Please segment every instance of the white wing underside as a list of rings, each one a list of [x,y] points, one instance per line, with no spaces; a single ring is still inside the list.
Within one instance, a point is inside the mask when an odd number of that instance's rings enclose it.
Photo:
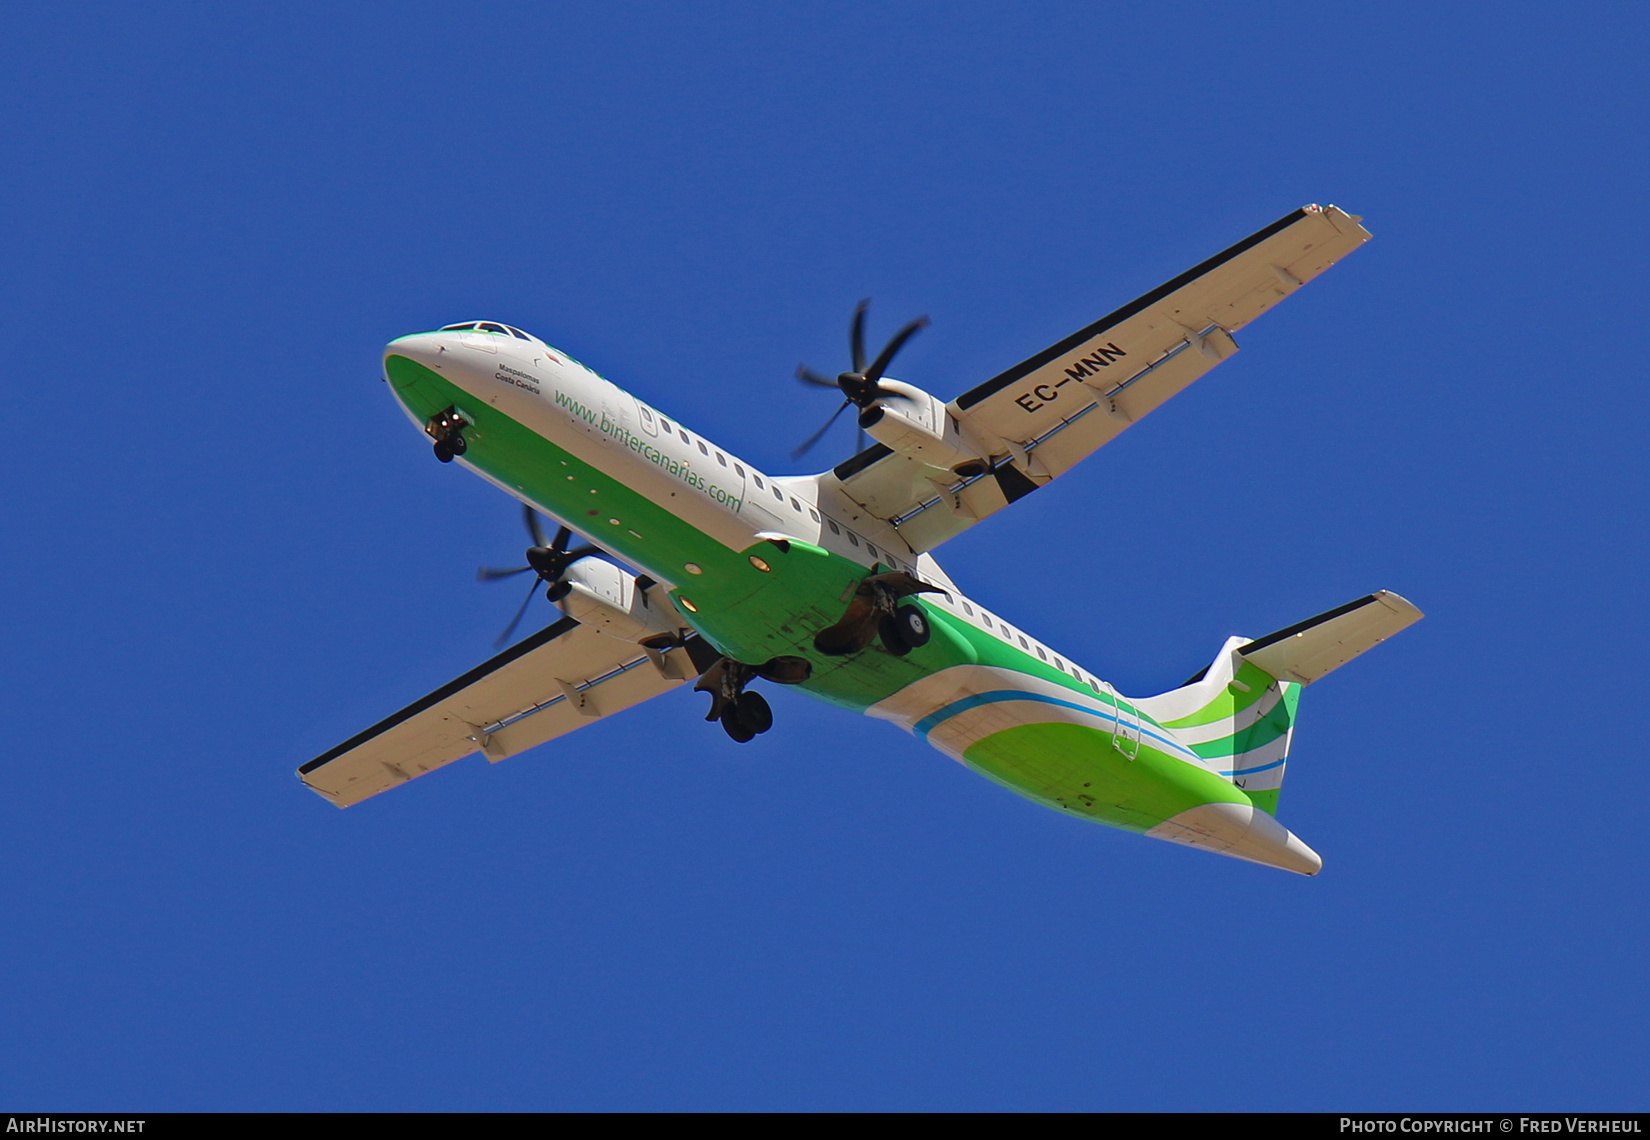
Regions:
[[[1357,219],[1334,206],[1305,206],[1135,301],[952,401],[945,409],[960,433],[993,461],[991,472],[966,479],[877,445],[818,477],[893,526],[915,552],[927,551],[1068,470],[1238,350],[1231,335],[1370,238]]]
[[[336,806],[346,807],[478,751],[494,762],[561,736],[679,686],[696,674],[685,650],[676,648],[657,655],[564,618],[298,769],[301,780]]]

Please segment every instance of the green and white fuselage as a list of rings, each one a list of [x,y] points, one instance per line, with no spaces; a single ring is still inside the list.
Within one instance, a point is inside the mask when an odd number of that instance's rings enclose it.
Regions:
[[[814,668],[799,690],[842,707],[892,721],[1011,790],[1070,814],[1161,837],[1221,841],[1214,829],[1238,830],[1246,856],[1309,874],[1321,865],[1315,853],[1280,827],[1255,829],[1254,805],[1274,805],[1290,731],[1293,687],[1259,678],[1241,712],[1222,684],[1200,708],[1176,708],[1167,725],[1151,714],[1155,702],[1123,699],[1105,682],[960,594],[930,556],[906,549],[898,534],[840,495],[831,499],[818,477],[770,477],[544,343],[495,332],[450,330],[402,337],[387,348],[384,372],[398,400],[419,427],[452,406],[470,422],[463,463],[505,490],[568,526],[665,586],[683,621],[735,661],[760,662],[783,656],[804,656]],[[848,657],[823,657],[812,647],[816,633],[837,621],[852,591],[875,568],[904,569],[947,590],[917,598],[934,630],[929,643],[900,657],[875,646]],[[1233,752],[1240,722],[1246,748]]]
[[[693,678],[714,693],[734,675],[782,680],[823,701],[895,723],[971,769],[1024,796],[1070,815],[1308,875],[1321,869],[1320,857],[1274,819],[1301,688],[1421,616],[1396,594],[1378,593],[1255,641],[1232,637],[1197,678],[1166,694],[1126,699],[1105,681],[963,595],[929,553],[943,541],[1046,485],[1238,349],[1231,334],[1368,238],[1357,219],[1333,207],[1307,206],[948,404],[900,381],[839,379],[877,445],[831,470],[810,476],[769,476],[535,337],[506,325],[477,321],[395,339],[384,352],[385,377],[401,406],[445,461],[454,459],[640,572],[639,578],[591,557],[547,575],[566,618],[299,769],[308,786],[343,807],[478,750],[498,761]],[[845,639],[839,632],[873,611],[895,616],[889,587],[922,638]]]

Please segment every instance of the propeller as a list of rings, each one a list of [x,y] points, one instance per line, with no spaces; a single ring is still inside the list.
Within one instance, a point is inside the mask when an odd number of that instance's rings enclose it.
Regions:
[[[879,397],[896,394],[880,385],[883,374],[894,357],[910,337],[930,323],[926,316],[919,317],[901,328],[867,367],[864,340],[865,315],[869,304],[868,299],[859,302],[855,309],[851,325],[850,342],[852,370],[838,375],[835,380],[829,379],[800,364],[795,376],[801,381],[813,386],[837,389],[844,395],[844,401],[820,429],[791,453],[793,459],[798,459],[818,443],[842,412],[852,405],[864,409],[871,407]],[[859,443],[863,450],[864,433],[861,429]]]
[[[560,579],[577,559],[601,552],[596,546],[585,544],[569,549],[567,545],[573,534],[568,527],[560,525],[552,542],[546,540],[537,512],[532,507],[523,505],[524,522],[534,544],[524,553],[527,565],[509,569],[482,567],[477,572],[477,581],[497,581],[533,571],[536,575],[528,594],[509,624],[495,642],[495,647],[501,647],[508,641],[524,615],[532,598],[542,582],[548,584],[547,595],[553,603],[566,594],[568,586]]]

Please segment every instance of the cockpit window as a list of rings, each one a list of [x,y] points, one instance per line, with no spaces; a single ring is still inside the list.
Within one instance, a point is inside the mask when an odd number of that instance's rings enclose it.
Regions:
[[[519,339],[530,341],[534,339],[528,334],[516,328],[492,322],[470,321],[444,326],[438,330],[442,332],[453,331],[468,331],[472,330],[507,335]]]

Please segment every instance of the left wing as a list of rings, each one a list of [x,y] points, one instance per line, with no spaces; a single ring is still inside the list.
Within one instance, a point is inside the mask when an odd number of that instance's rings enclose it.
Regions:
[[[944,408],[958,435],[990,459],[990,470],[963,479],[878,444],[819,478],[837,483],[846,495],[895,527],[914,551],[928,551],[969,526],[1053,480],[1238,350],[1232,334],[1370,238],[1357,219],[1334,206],[1305,206],[1134,301],[958,397]]]
[[[494,763],[679,686],[697,674],[689,646],[654,651],[607,635],[565,617],[301,767],[297,773],[305,784],[341,809],[480,750]]]

